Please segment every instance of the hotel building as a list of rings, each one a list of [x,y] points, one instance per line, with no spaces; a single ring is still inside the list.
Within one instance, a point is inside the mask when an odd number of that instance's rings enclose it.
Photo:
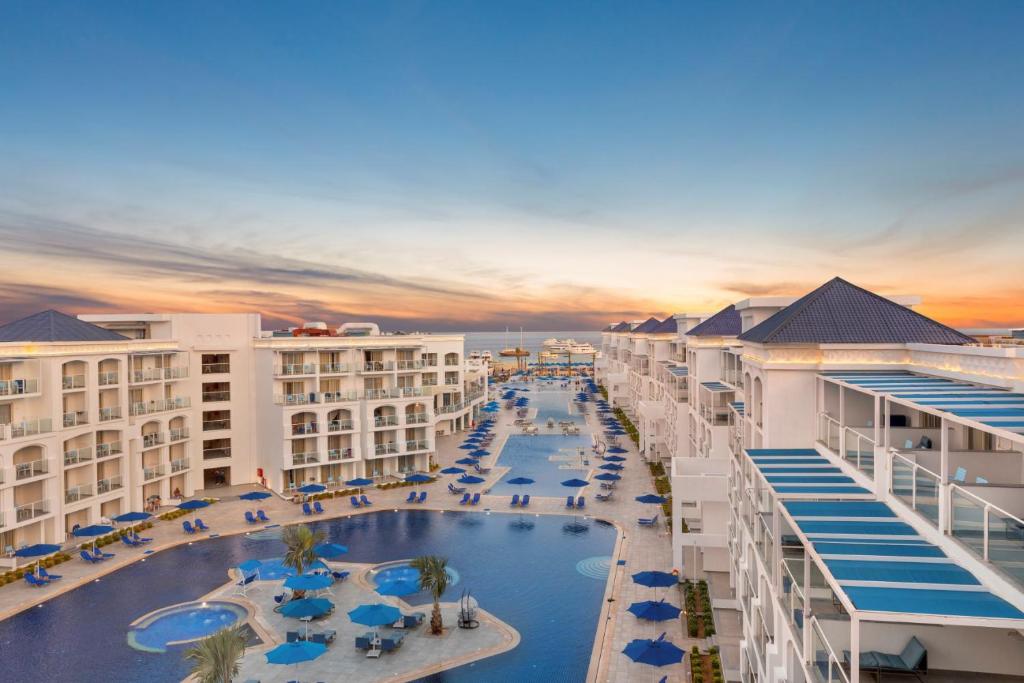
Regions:
[[[29,543],[64,541],[71,528],[145,507],[157,498],[162,502],[231,484],[260,483],[282,494],[311,481],[338,488],[347,479],[366,477],[382,480],[429,467],[437,435],[466,429],[477,416],[486,394],[486,366],[465,357],[462,335],[383,335],[373,323],[349,323],[334,331],[319,323],[288,333],[262,332],[259,314],[144,314],[68,316],[53,310],[0,326],[0,546],[7,548]]]
[[[658,427],[658,416],[621,387],[613,399],[636,418],[640,431],[647,453],[671,464],[673,562],[685,577],[709,581],[716,621],[739,617],[742,633],[729,675],[744,681],[874,681],[874,674],[928,672],[930,681],[1019,681],[1024,660],[1024,349],[1014,344],[988,346],[912,311],[916,298],[883,298],[837,278],[796,300],[762,298],[740,301],[676,336],[672,365],[687,387],[681,439]],[[621,324],[606,331],[599,377],[606,385],[626,385],[622,353],[644,347],[638,325]],[[651,379],[663,396],[673,380],[655,372]]]

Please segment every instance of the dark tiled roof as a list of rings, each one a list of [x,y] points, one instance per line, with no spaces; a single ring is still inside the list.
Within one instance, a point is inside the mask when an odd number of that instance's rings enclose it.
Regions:
[[[662,323],[656,317],[650,317],[633,330],[634,333],[651,333]]]
[[[677,321],[672,315],[663,320],[654,331],[656,333],[676,333],[678,330]]]
[[[129,338],[117,333],[54,310],[47,310],[0,326],[0,342],[24,342],[33,341],[37,342],[60,341],[104,341],[125,340]]]
[[[616,325],[610,330],[613,332],[630,332],[630,326],[628,322],[622,321]]]
[[[974,342],[972,338],[903,306],[836,277],[798,300],[740,336],[741,340],[763,343],[922,343],[960,345]]]
[[[736,336],[740,334],[742,328],[741,317],[734,305],[731,304],[687,332],[687,336]]]

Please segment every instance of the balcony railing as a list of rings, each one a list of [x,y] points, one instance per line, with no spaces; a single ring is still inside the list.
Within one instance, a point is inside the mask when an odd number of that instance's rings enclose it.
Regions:
[[[230,372],[230,363],[224,362],[226,363],[206,363],[201,365],[201,374],[222,374]]]
[[[379,416],[374,418],[374,426],[377,427],[398,426],[398,419],[397,415],[389,415],[387,416]]]
[[[81,425],[88,424],[88,415],[86,411],[72,411],[63,413],[63,427],[71,427]]]
[[[170,461],[170,470],[172,474],[186,470],[190,467],[190,461],[186,458],[181,458]]]
[[[406,413],[406,424],[426,424],[429,420],[429,415],[424,412],[422,413]]]
[[[343,374],[349,372],[349,365],[342,363],[320,363],[320,374]]]
[[[425,439],[414,440],[407,440],[405,443],[405,451],[410,452],[429,450],[430,446],[429,441]]]
[[[368,361],[363,364],[362,371],[365,372],[384,372],[393,371],[395,368],[395,363],[392,361]]]
[[[99,480],[97,483],[97,494],[100,495],[122,488],[123,484],[121,475],[115,475],[115,476]]]
[[[317,373],[318,364],[314,363],[300,363],[298,364],[284,364],[275,368],[275,374],[281,376],[312,375]]]
[[[319,433],[319,425],[315,422],[309,422],[305,423],[291,424],[291,431],[292,435],[300,435],[315,434]]]
[[[86,446],[64,452],[63,460],[65,466],[69,466],[91,461],[93,458],[93,451],[91,447]]]
[[[892,450],[890,490],[894,495],[920,514],[937,529],[939,525],[939,485],[941,480],[940,476]]]
[[[425,363],[421,360],[397,360],[397,368],[399,371],[408,370],[415,370],[422,369]]]
[[[210,391],[202,393],[202,402],[218,402],[229,401],[231,397],[231,391]]]
[[[143,475],[144,480],[148,481],[166,475],[166,469],[165,465],[161,464],[153,467],[144,468]]]
[[[120,441],[115,441],[113,442],[96,444],[96,457],[101,458],[121,454],[122,452],[122,446]]]
[[[164,368],[164,378],[169,380],[178,379],[183,379],[189,377],[189,370],[187,366],[175,366]]]
[[[398,444],[394,442],[386,443],[375,444],[375,454],[378,455],[394,454],[399,452]]]
[[[137,383],[148,382],[162,380],[164,379],[164,368],[146,368],[144,369],[136,369],[131,371],[131,383]]]
[[[151,448],[164,444],[165,440],[164,434],[161,432],[155,432],[142,435],[142,448]]]
[[[422,387],[410,387],[399,387],[399,393],[402,398],[414,397],[418,397],[423,396],[423,391]]]
[[[292,465],[298,465],[315,464],[320,462],[320,454],[317,452],[307,452],[303,453],[292,453]]]
[[[65,503],[72,503],[92,496],[92,486],[87,484],[83,484],[65,490]]]
[[[203,456],[204,460],[209,459],[216,459],[220,458],[231,457],[231,447],[223,447],[221,448],[212,448],[203,450]]]
[[[805,598],[799,583],[794,576],[787,562],[783,561],[782,566],[783,575],[782,580],[782,600],[787,620],[796,630],[801,637],[796,640],[797,646],[802,651],[802,636],[803,631]]]
[[[810,622],[811,628],[811,669],[814,679],[818,683],[851,683],[843,667],[843,660],[839,658],[825,637],[816,617],[812,617]]]
[[[15,506],[15,516],[16,522],[22,522],[42,516],[49,513],[49,506],[47,501],[41,500],[31,503]]]
[[[841,456],[870,477],[874,479],[874,452],[875,444],[874,440],[862,434],[852,427],[847,426],[843,430],[841,437]]]
[[[98,373],[98,386],[110,386],[119,384],[119,373],[115,371],[111,371],[109,372],[102,372]]]
[[[84,374],[79,374],[75,375],[64,375],[62,378],[62,388],[65,390],[85,388],[86,382]]]
[[[37,379],[13,379],[11,380],[0,380],[0,396],[14,396],[28,394],[34,394],[39,392],[38,383]]]
[[[333,403],[351,401],[355,401],[359,399],[359,393],[356,391],[351,391],[343,392],[339,391],[337,392],[323,392],[317,396],[319,402],[326,403]]]
[[[838,420],[827,413],[821,412],[818,415],[818,423],[817,440],[824,445],[838,454],[840,450],[840,437],[842,429]]]
[[[397,388],[382,388],[378,389],[366,389],[364,393],[366,400],[396,399],[402,396],[401,390]]]
[[[100,408],[99,411],[98,418],[100,422],[104,422],[121,419],[122,415],[122,410],[121,406],[111,406],[113,407]]]
[[[347,431],[354,428],[352,419],[341,419],[339,420],[329,420],[327,430],[329,432]]]
[[[950,514],[949,518],[950,534],[972,549],[985,560],[996,565],[1019,584],[1024,585],[1024,578],[1020,570],[1019,554],[1024,541],[1024,520],[1017,516],[989,502],[956,484],[950,484]]]
[[[341,449],[328,449],[328,461],[335,461],[349,459],[353,457],[353,448],[343,448]]]
[[[48,471],[47,461],[43,459],[33,461],[15,464],[15,476],[16,480],[20,480],[27,479],[47,473]]]
[[[461,402],[443,405],[438,409],[438,412],[443,413],[452,413],[457,412],[465,408],[465,404]]]
[[[144,415],[167,411],[187,408],[191,406],[190,397],[173,397],[175,398],[161,399],[144,402],[137,402],[132,404],[130,413],[134,416]]]
[[[228,417],[223,419],[206,420],[202,423],[204,431],[226,430],[231,428],[231,421]]]

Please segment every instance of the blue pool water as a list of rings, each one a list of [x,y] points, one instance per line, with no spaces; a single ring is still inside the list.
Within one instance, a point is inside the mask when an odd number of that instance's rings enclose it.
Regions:
[[[221,602],[209,602],[202,604],[190,604],[171,608],[162,613],[157,614],[138,625],[130,632],[129,641],[133,640],[138,647],[147,651],[164,651],[168,643],[198,640],[247,617],[246,610],[237,605]]]
[[[543,424],[550,418],[556,421],[572,421],[583,426],[585,419],[577,412],[572,402],[575,393],[570,391],[534,384],[529,391],[520,395],[529,397],[529,407],[537,409],[535,422]]]
[[[430,683],[553,681],[577,682],[585,679],[606,581],[583,560],[610,556],[615,540],[614,527],[592,521],[585,533],[573,533],[563,528],[567,518],[556,516],[527,517],[531,524],[521,524],[519,515],[411,510],[396,512],[385,511],[312,524],[328,533],[328,540],[349,546],[348,561],[375,564],[435,553],[445,555],[460,574],[460,583],[445,599],[456,599],[462,589],[470,589],[482,606],[521,631],[522,642],[510,652],[430,677]],[[280,557],[284,547],[275,535],[260,531],[256,536],[226,536],[168,549],[0,622],[0,652],[40,652],[40,644],[45,644],[45,657],[5,657],[3,680],[69,682],[86,679],[115,683],[133,683],[143,677],[154,683],[178,683],[189,671],[182,655],[187,646],[170,646],[165,654],[141,652],[130,647],[126,637],[130,623],[153,610],[196,599],[225,583],[227,569],[247,559]]]
[[[281,556],[273,558],[254,558],[260,560],[259,573],[259,580],[268,581],[279,580],[296,575],[294,569],[283,565]],[[322,569],[327,568],[325,564],[319,560],[310,565],[309,570]],[[279,532],[275,532],[268,537],[277,539],[279,536]]]
[[[498,457],[497,464],[511,468],[491,489],[491,493],[497,495],[529,494],[533,496],[564,496],[578,493],[578,489],[567,489],[559,483],[574,478],[585,479],[590,468],[600,464],[592,460],[589,466],[582,469],[559,469],[560,465],[575,465],[579,463],[550,462],[549,456],[558,454],[560,449],[584,448],[584,453],[590,456],[590,435],[568,436],[550,434],[528,435],[517,434],[509,436]],[[506,483],[515,477],[525,477],[534,480],[534,484],[520,487]]]

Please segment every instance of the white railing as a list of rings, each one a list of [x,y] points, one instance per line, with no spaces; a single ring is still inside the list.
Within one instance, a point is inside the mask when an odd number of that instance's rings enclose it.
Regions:
[[[166,472],[165,466],[161,464],[153,467],[144,468],[143,472],[144,480],[149,480],[163,476]]]
[[[416,370],[421,369],[425,366],[422,360],[398,360],[396,364],[398,370]]]
[[[320,454],[317,452],[307,452],[303,453],[292,453],[292,465],[302,465],[320,462]]]
[[[377,427],[398,426],[398,419],[397,415],[389,415],[387,416],[379,416],[374,418],[374,426]]]
[[[222,363],[207,363],[201,365],[201,374],[222,374],[230,372],[230,362],[224,362]]]
[[[291,426],[291,432],[292,436],[299,435],[317,434],[319,431],[319,425],[315,422],[308,422],[304,423],[293,423]]]
[[[209,431],[231,429],[231,420],[227,418],[220,419],[208,420],[203,422],[203,431]]]
[[[334,461],[353,458],[353,448],[343,448],[341,449],[328,449],[328,461]]]
[[[453,403],[454,404],[442,405],[438,410],[438,412],[443,413],[450,413],[457,412],[465,408],[466,406],[463,402]]]
[[[375,454],[377,455],[394,454],[399,452],[398,443],[392,442],[388,443],[375,444]]]
[[[48,472],[47,463],[45,459],[41,459],[33,461],[15,464],[15,476],[16,480],[28,479]]]
[[[783,575],[783,596],[782,601],[786,610],[787,621],[796,629],[797,633],[802,635],[804,626],[804,617],[805,599],[802,588],[792,572],[787,562],[783,561],[782,565]],[[802,654],[802,637],[796,639],[797,652]]]
[[[168,433],[170,443],[171,442],[180,441],[189,437],[189,432],[188,428],[176,428],[174,429],[170,429]]]
[[[191,406],[191,402],[189,397],[175,397],[173,398],[152,400],[147,402],[137,402],[132,404],[130,413],[134,416],[145,415],[167,411],[187,408]]]
[[[86,424],[88,423],[88,415],[86,411],[71,411],[63,413],[63,423],[64,427],[69,427]]]
[[[418,424],[427,423],[429,420],[429,415],[426,413],[406,413],[406,424]]]
[[[850,683],[848,676],[843,668],[843,660],[838,657],[828,641],[825,637],[816,617],[811,617],[811,668],[816,681],[820,683]]]
[[[400,388],[382,388],[380,389],[365,389],[365,398],[368,400],[395,399],[403,397]]]
[[[223,390],[221,391],[207,391],[202,393],[202,402],[220,402],[229,401],[231,396],[230,391]]]
[[[939,475],[891,449],[890,492],[920,514],[937,529],[939,525],[939,492],[941,479]]]
[[[187,378],[189,375],[188,366],[175,366],[164,368],[164,379],[180,379]]]
[[[296,364],[284,364],[275,368],[275,375],[284,376],[308,375],[317,374],[318,365],[315,363],[298,363]]]
[[[162,445],[164,442],[164,434],[161,432],[153,432],[155,433],[143,434],[142,437],[142,448],[150,448]]]
[[[62,387],[64,390],[84,388],[86,383],[84,374],[79,374],[75,375],[64,375],[62,378]]]
[[[122,417],[122,411],[121,406],[111,406],[113,407],[100,408],[99,411],[98,418],[100,422],[104,422],[119,419]]]
[[[318,400],[323,403],[333,403],[359,400],[359,391],[348,391],[346,392],[340,391],[334,392],[325,392],[318,395]]]
[[[65,503],[71,503],[93,496],[91,485],[83,484],[65,490]]]
[[[123,487],[121,475],[115,475],[115,476],[99,480],[97,483],[97,494],[103,494]]]
[[[818,412],[817,437],[817,441],[821,443],[830,449],[838,453],[840,449],[840,437],[842,429],[838,420],[827,413],[823,412]]]
[[[63,452],[64,454],[64,465],[68,466],[90,461],[92,460],[92,448],[87,446]]]
[[[876,444],[874,439],[868,437],[851,427],[847,426],[843,430],[841,438],[841,451],[840,456],[852,463],[858,469],[874,479],[874,451]]]
[[[950,484],[949,489],[949,533],[973,550],[985,560],[992,563],[1004,571],[1019,584],[1024,584],[1019,571],[1019,553],[1024,541],[1024,520],[956,484]]]
[[[393,371],[395,368],[395,363],[392,361],[368,361],[363,364],[362,372],[380,372]]]
[[[14,507],[16,522],[23,522],[49,513],[48,506],[48,502],[43,500],[32,502]]]
[[[352,430],[354,425],[352,419],[342,419],[338,420],[330,420],[328,423],[328,432],[332,432]]]
[[[348,368],[347,364],[341,363],[320,363],[320,374],[340,374],[347,373],[349,368]]]
[[[52,421],[48,418],[41,418],[39,419],[25,420],[17,423],[13,423],[6,425],[0,425],[4,428],[0,430],[0,438],[7,439],[16,439],[51,432],[52,430]]]
[[[131,372],[131,379],[132,383],[137,383],[161,380],[164,379],[164,368],[148,368],[146,369],[136,369]]]
[[[0,380],[0,396],[12,396],[39,393],[38,380],[34,379],[13,379],[11,380]]]
[[[399,390],[400,392],[400,396],[404,398],[409,397],[418,397],[423,396],[423,391],[421,387],[400,387]]]
[[[100,458],[123,453],[122,446],[120,441],[115,441],[113,442],[96,444],[96,457]]]
[[[171,473],[174,473],[186,470],[189,468],[190,464],[189,460],[186,458],[181,458],[170,461],[170,469]]]
[[[429,441],[425,439],[420,439],[416,440],[408,440],[404,443],[408,452],[425,450],[429,450]]]
[[[203,456],[204,460],[209,459],[213,459],[231,457],[231,447],[219,447],[217,448],[211,448],[203,450]]]
[[[298,394],[287,394],[275,395],[274,400],[275,404],[282,405],[307,405],[313,403],[317,403],[317,394],[313,393],[300,393]]]
[[[102,372],[98,373],[98,385],[101,386],[119,385],[119,373],[115,371],[110,372]]]

